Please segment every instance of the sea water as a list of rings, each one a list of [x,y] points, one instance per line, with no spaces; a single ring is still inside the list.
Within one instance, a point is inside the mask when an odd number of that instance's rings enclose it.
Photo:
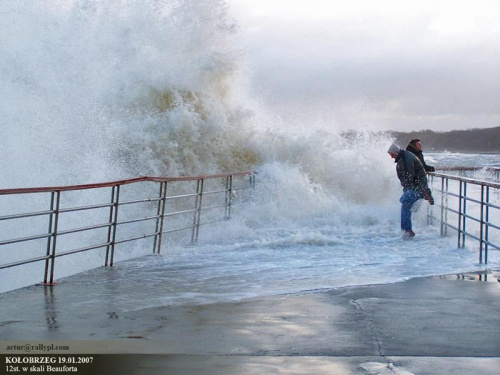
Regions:
[[[428,203],[423,201],[418,203],[418,211],[414,213],[414,229],[417,234],[411,241],[403,239],[399,227],[400,204],[398,200],[400,192],[390,195],[390,201],[364,203],[338,202],[326,204],[327,198],[321,198],[325,207],[308,210],[298,202],[288,202],[288,197],[276,191],[271,203],[263,204],[259,197],[269,185],[257,183],[256,199],[237,213],[231,222],[204,231],[196,247],[164,249],[164,254],[125,262],[120,267],[131,281],[152,286],[142,299],[147,305],[212,303],[260,296],[310,292],[348,286],[390,283],[423,276],[450,274],[496,268],[500,266],[499,251],[489,250],[489,265],[479,264],[477,243],[458,249],[456,232],[452,231],[446,236],[441,236],[439,225],[428,225],[426,217]],[[131,290],[117,282],[117,288],[129,290],[123,298],[124,307],[132,308],[134,298],[140,298]],[[486,162],[498,157],[475,155],[477,160]],[[447,161],[446,155],[435,155],[435,160]],[[273,187],[280,190],[280,181]],[[87,282],[83,276],[78,282]],[[99,276],[108,282],[109,277]]]
[[[142,307],[170,304],[219,302],[259,296],[303,292],[346,286],[394,282],[414,277],[485,269],[475,248],[457,248],[455,236],[440,237],[440,228],[426,223],[426,202],[420,202],[414,215],[415,239],[403,240],[399,225],[401,187],[396,177],[393,160],[386,154],[392,138],[384,133],[361,131],[347,139],[332,121],[289,126],[269,114],[260,99],[249,94],[250,78],[236,20],[223,0],[179,1],[104,1],[2,2],[0,26],[0,113],[3,118],[0,180],[2,188],[64,185],[107,181],[144,175],[179,176],[253,170],[258,172],[255,192],[245,204],[234,207],[231,221],[202,228],[197,246],[175,243],[164,245],[161,255],[147,256],[115,264],[113,273],[97,270],[63,281],[80,283],[115,282],[124,308],[132,308],[139,299]],[[429,154],[428,164],[498,166],[497,155]],[[24,267],[0,271],[0,292],[40,282],[40,274],[33,275]],[[58,278],[91,269],[80,261],[58,269]],[[10,214],[20,203],[10,196],[1,206]],[[9,263],[9,247],[1,246],[0,262]],[[498,253],[491,251],[489,267],[499,267]],[[99,257],[88,251],[85,264],[98,263]],[[129,257],[150,254],[151,248],[135,250]],[[4,224],[1,236],[14,232]]]
[[[169,305],[201,304],[227,302],[276,295],[308,293],[349,286],[391,283],[424,276],[452,274],[498,268],[500,264],[500,253],[490,249],[488,265],[478,263],[478,244],[458,248],[456,232],[452,231],[446,236],[441,236],[438,223],[429,226],[426,218],[428,203],[421,200],[417,205],[417,211],[413,214],[416,237],[408,240],[402,237],[399,227],[400,206],[398,199],[401,192],[399,187],[388,194],[389,200],[368,203],[340,202],[334,197],[323,196],[312,188],[296,187],[307,202],[303,204],[285,189],[294,189],[279,179],[274,182],[272,174],[277,173],[273,168],[259,173],[253,200],[234,212],[232,220],[216,226],[202,228],[199,244],[192,246],[164,246],[161,254],[132,259],[115,265],[114,271],[92,270],[61,281],[68,284],[88,284],[88,301],[98,300],[103,297],[94,293],[96,289],[101,293],[103,288],[91,288],[104,283],[110,291],[114,306],[126,310],[137,310],[137,300],[141,301],[140,308]],[[436,166],[447,165],[448,154],[431,154],[429,158]],[[474,159],[482,164],[499,160],[497,155],[475,155]],[[315,206],[307,196],[306,190],[317,196],[323,207]],[[396,185],[395,174],[392,178]]]

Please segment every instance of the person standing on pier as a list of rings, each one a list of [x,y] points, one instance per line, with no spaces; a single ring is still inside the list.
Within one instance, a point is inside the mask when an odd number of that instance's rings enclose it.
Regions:
[[[432,204],[430,190],[428,187],[426,173],[422,164],[416,155],[410,152],[402,149],[397,144],[392,144],[388,150],[389,155],[395,160],[397,175],[403,187],[403,194],[400,198],[401,205],[401,228],[404,232],[404,237],[414,237],[415,235],[412,229],[411,210],[413,206],[418,200],[423,198],[427,200]]]
[[[426,172],[435,172],[435,168],[432,166],[430,166],[425,163],[420,139],[412,139],[409,143],[406,149],[406,151],[410,151],[411,152],[416,156],[417,156],[424,168]]]

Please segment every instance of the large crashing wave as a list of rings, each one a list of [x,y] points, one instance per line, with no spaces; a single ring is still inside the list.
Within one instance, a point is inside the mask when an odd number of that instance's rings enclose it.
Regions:
[[[124,1],[28,2],[2,2],[0,58],[0,112],[2,116],[2,139],[7,141],[1,151],[4,162],[2,176],[4,187],[106,180],[143,174],[184,175],[232,170],[247,169],[257,162],[256,151],[248,148],[253,132],[246,111],[242,109],[239,89],[243,84],[239,67],[242,56],[235,39],[235,24],[228,16],[224,1],[206,1],[152,1],[146,2]]]
[[[254,198],[227,227],[215,229],[204,239],[216,243],[244,241],[257,237],[272,242],[282,228],[305,227],[314,219],[327,217],[327,225],[375,225],[387,211],[382,206],[389,202],[397,203],[393,196],[399,189],[395,180],[393,165],[386,153],[389,140],[386,136],[362,131],[345,136],[331,123],[313,121],[297,124],[286,124],[268,114],[260,98],[250,96],[251,77],[247,70],[243,45],[239,38],[237,24],[227,4],[222,0],[66,1],[30,1],[5,0],[0,3],[0,113],[1,120],[0,188],[62,185],[109,181],[144,175],[179,176],[254,170],[259,172]],[[16,270],[4,275],[6,290],[39,281],[30,279],[32,272],[28,269],[19,277]],[[79,262],[75,257],[67,257],[67,266],[59,277],[78,272],[92,264],[102,264],[98,258]],[[17,203],[9,199],[6,204],[17,210]],[[11,228],[2,228],[12,236]],[[84,246],[80,242],[72,248]]]
[[[12,0],[0,3],[0,10],[5,16],[0,19],[0,112],[2,119],[0,156],[2,160],[0,178],[2,188],[99,182],[145,175],[180,176],[252,170],[259,171],[259,188],[254,200],[255,206],[247,212],[252,222],[267,227],[270,220],[284,220],[288,223],[307,221],[308,217],[334,213],[341,225],[360,215],[352,215],[353,205],[358,206],[362,218],[371,215],[366,206],[388,201],[395,190],[393,165],[385,152],[389,141],[384,135],[361,131],[345,136],[332,124],[311,122],[292,126],[268,115],[264,103],[248,94],[251,78],[247,71],[243,46],[239,38],[237,24],[227,4],[223,0],[131,1],[44,1],[20,2]]]
[[[2,118],[2,187],[10,187],[98,182],[149,174],[170,176],[204,174],[261,168],[266,164],[278,162],[298,168],[300,174],[318,188],[363,201],[374,196],[373,190],[387,188],[385,171],[376,155],[387,143],[383,137],[373,138],[366,134],[360,139],[348,142],[333,129],[315,132],[313,123],[303,125],[307,132],[291,133],[276,130],[276,120],[266,117],[263,107],[248,95],[248,75],[245,70],[243,47],[238,38],[237,25],[227,4],[222,0],[134,1],[52,1],[19,2],[14,0],[1,2],[0,84],[0,111]]]

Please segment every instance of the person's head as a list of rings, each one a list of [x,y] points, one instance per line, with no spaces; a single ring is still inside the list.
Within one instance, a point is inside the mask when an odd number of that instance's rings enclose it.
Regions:
[[[410,142],[410,144],[414,146],[414,148],[418,150],[422,150],[422,147],[420,139],[412,139]]]
[[[396,159],[400,151],[400,147],[397,144],[393,144],[389,147],[388,152],[391,157],[391,158]]]

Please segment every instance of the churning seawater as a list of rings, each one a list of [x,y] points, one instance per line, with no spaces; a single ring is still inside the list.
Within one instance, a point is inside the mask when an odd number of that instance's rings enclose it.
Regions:
[[[441,237],[437,226],[427,226],[425,201],[414,215],[416,238],[404,242],[399,229],[399,196],[402,192],[387,151],[391,138],[379,132],[362,132],[345,138],[335,125],[316,122],[290,127],[266,113],[265,106],[249,94],[249,81],[243,47],[237,32],[237,25],[224,1],[214,0],[140,1],[34,1],[30,3],[6,0],[0,3],[0,36],[0,113],[2,117],[0,180],[2,188],[101,182],[144,175],[173,176],[255,170],[259,172],[252,200],[234,208],[231,222],[202,228],[198,245],[168,244],[159,256],[148,256],[117,263],[113,270],[95,270],[62,282],[94,283],[115,281],[117,294],[125,309],[133,309],[139,299],[142,307],[169,304],[218,302],[272,294],[292,293],[351,285],[393,282],[412,277],[483,269],[475,249],[457,249],[455,237]],[[41,281],[39,274],[33,276],[29,268],[0,270],[1,292]],[[86,270],[102,259],[89,252],[82,261],[68,262],[58,278]],[[440,154],[432,155],[440,165],[468,159],[466,155]],[[473,161],[482,166],[495,162],[495,156],[479,155]],[[12,197],[1,206],[10,213],[20,204]],[[121,259],[148,254],[152,250],[136,248]],[[9,248],[0,247],[0,262],[9,263]],[[5,225],[0,228],[2,238],[18,230]],[[497,253],[491,252],[490,266],[499,266]]]
[[[397,282],[414,277],[447,274],[498,268],[500,264],[499,251],[490,251],[488,266],[478,263],[477,244],[457,249],[456,232],[452,231],[445,237],[440,236],[440,225],[428,225],[426,218],[428,203],[422,201],[414,217],[414,226],[417,236],[410,240],[402,239],[399,227],[399,192],[391,195],[391,202],[360,204],[346,202],[302,215],[303,207],[297,207],[297,202],[290,202],[289,210],[297,209],[297,216],[284,221],[280,209],[273,205],[263,205],[258,198],[236,214],[231,222],[215,228],[204,228],[199,244],[195,247],[163,249],[163,255],[131,260],[120,264],[114,273],[90,272],[73,281],[78,283],[115,282],[113,292],[120,292],[120,298],[113,298],[125,309],[135,309],[134,301],[141,299],[141,305],[153,306],[177,304],[195,304],[231,301],[260,296],[307,292],[346,286]],[[498,160],[498,156],[475,155],[475,159],[485,163]],[[257,184],[257,196],[270,186]],[[440,165],[447,160],[446,155],[435,155]],[[285,195],[284,201],[276,204],[287,206]],[[129,285],[142,285],[140,289]],[[274,188],[280,189],[279,182]]]

